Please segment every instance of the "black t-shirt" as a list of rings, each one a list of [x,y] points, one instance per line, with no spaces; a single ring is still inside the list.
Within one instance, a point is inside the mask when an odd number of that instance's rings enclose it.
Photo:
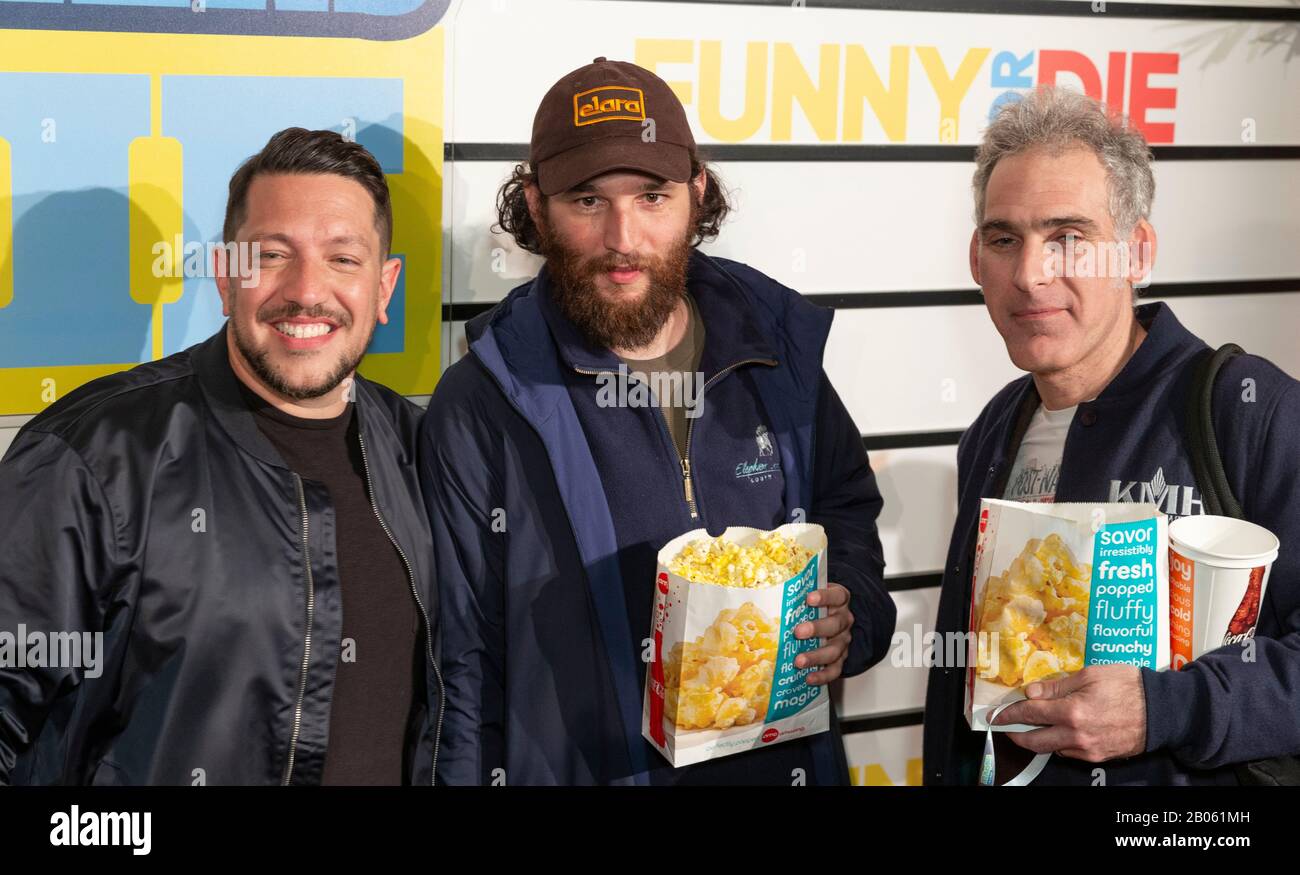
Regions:
[[[421,623],[404,563],[376,517],[369,500],[353,403],[338,418],[304,419],[280,411],[242,386],[259,428],[294,472],[327,488],[335,511],[337,556],[340,575],[343,650],[338,661],[330,713],[329,738],[322,779],[325,785],[401,785],[404,781],[403,761],[404,739],[418,673]]]

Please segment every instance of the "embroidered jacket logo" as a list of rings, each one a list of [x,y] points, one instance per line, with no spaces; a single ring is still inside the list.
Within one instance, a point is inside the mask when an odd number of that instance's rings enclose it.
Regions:
[[[1152,503],[1169,516],[1185,516],[1204,513],[1201,498],[1193,486],[1167,483],[1162,467],[1158,467],[1150,481],[1132,481],[1110,480],[1109,502],[1129,502]]]
[[[746,478],[751,484],[769,481],[781,467],[780,462],[776,457],[775,448],[772,437],[765,426],[760,424],[755,431],[757,455],[753,460],[739,462],[735,468],[735,478]]]
[[[642,121],[646,118],[644,99],[641,89],[616,86],[603,86],[574,95],[574,126],[581,126],[618,119]]]

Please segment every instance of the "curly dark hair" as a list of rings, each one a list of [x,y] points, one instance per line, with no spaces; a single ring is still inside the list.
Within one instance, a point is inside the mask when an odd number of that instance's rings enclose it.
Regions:
[[[517,246],[526,251],[537,254],[541,251],[540,235],[529,211],[525,193],[526,187],[536,181],[536,173],[521,162],[515,166],[509,179],[499,189],[497,197],[498,221],[491,230],[505,232],[511,235]],[[702,170],[707,177],[703,202],[693,206],[693,229],[691,246],[695,246],[718,235],[723,221],[732,208],[717,173],[696,153],[692,153],[691,177],[695,178]]]

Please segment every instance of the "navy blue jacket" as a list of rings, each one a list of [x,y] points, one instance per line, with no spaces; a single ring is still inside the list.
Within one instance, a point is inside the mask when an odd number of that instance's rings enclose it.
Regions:
[[[1300,752],[1300,384],[1265,359],[1248,354],[1231,360],[1218,375],[1213,399],[1214,427],[1229,482],[1246,518],[1270,529],[1280,538],[1281,552],[1273,567],[1258,622],[1253,662],[1244,660],[1239,646],[1228,646],[1204,655],[1179,671],[1141,670],[1148,718],[1145,754],[1096,764],[1054,755],[1035,784],[1091,784],[1100,764],[1106,785],[1236,783],[1231,763]],[[1056,501],[1151,501],[1172,517],[1204,512],[1187,452],[1182,420],[1191,373],[1189,362],[1207,345],[1182,326],[1164,302],[1140,306],[1137,315],[1149,332],[1127,364],[1095,400],[1079,404],[1067,434]],[[936,629],[943,634],[967,629],[972,557],[981,497],[999,497],[1018,450],[1017,418],[1038,406],[1033,381],[1028,374],[1001,389],[964,434],[958,448],[958,512],[943,580]],[[974,783],[984,735],[970,729],[963,715],[963,668],[936,666],[930,670],[924,729],[924,779],[926,783]]]
[[[448,701],[438,765],[440,781],[451,783],[624,784],[767,782],[846,783],[848,773],[837,731],[673,771],[641,734],[642,697],[656,550],[671,537],[701,525],[716,533],[728,525],[772,526],[798,519],[823,524],[829,537],[829,579],[850,589],[855,625],[844,674],[857,674],[884,657],[895,621],[895,607],[883,586],[883,558],[874,523],[882,504],[858,431],[825,376],[820,363],[832,315],[749,267],[693,253],[688,281],[707,331],[701,369],[708,377],[701,414],[694,422],[688,451],[698,519],[685,499],[682,467],[658,407],[600,405],[597,373],[618,370],[619,360],[608,350],[591,347],[551,304],[545,271],[468,325],[471,352],[443,374],[422,426],[422,476],[434,523]]]

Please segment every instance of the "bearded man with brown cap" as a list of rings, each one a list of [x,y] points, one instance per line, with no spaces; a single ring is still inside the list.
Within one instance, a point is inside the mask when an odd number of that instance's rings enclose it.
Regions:
[[[828,535],[828,588],[808,596],[824,618],[795,626],[796,638],[820,640],[796,665],[816,667],[808,682],[821,685],[862,672],[885,656],[896,610],[882,583],[883,559],[875,524],[882,502],[858,431],[821,367],[832,314],[746,265],[705,255],[695,247],[717,234],[729,206],[716,176],[700,159],[683,107],[664,81],[633,64],[598,59],[557,81],[536,109],[528,165],[520,165],[498,195],[500,225],[521,247],[546,258],[541,272],[467,326],[469,353],[444,373],[421,428],[421,476],[435,531],[447,698],[438,767],[440,782],[475,784],[841,784],[849,780],[838,729],[686,767],[673,769],[640,734],[657,550],[684,531],[704,527],[715,535],[731,524],[769,530],[787,522],[821,523]]]

